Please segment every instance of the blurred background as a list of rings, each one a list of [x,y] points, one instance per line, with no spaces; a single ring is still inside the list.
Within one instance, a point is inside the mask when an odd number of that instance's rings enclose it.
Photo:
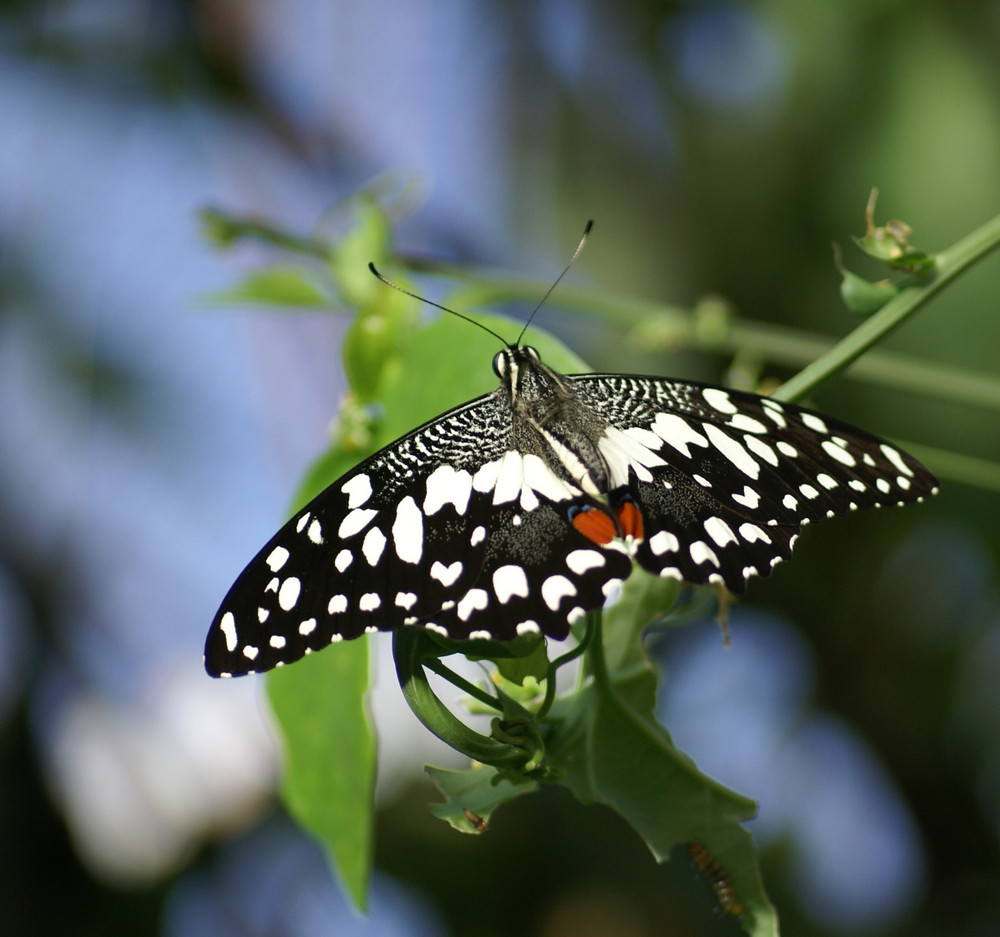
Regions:
[[[285,819],[274,797],[279,755],[255,681],[212,682],[201,669],[206,626],[235,575],[279,524],[301,471],[324,446],[343,386],[338,347],[346,310],[311,315],[208,308],[198,298],[229,284],[254,252],[218,255],[200,237],[197,209],[210,205],[309,233],[328,207],[389,172],[409,186],[411,207],[396,229],[399,249],[552,280],[591,216],[596,230],[570,282],[686,310],[713,294],[744,317],[840,337],[858,321],[840,303],[830,241],[840,241],[850,264],[870,187],[880,186],[879,215],[907,220],[919,248],[940,251],[1000,211],[1000,5],[994,0],[900,0],[723,2],[403,0],[6,0],[0,4],[0,923],[4,935],[501,935],[649,937],[737,932],[686,855],[658,868],[634,834],[611,813],[549,790],[506,806],[485,837],[462,837],[429,816],[422,762],[445,757],[413,725],[384,666],[374,703],[381,733],[377,876],[368,920],[351,913],[314,847]],[[705,771],[761,803],[753,829],[785,935],[1000,935],[1000,604],[997,585],[1000,495],[947,477],[933,505],[831,522],[802,539],[796,557],[731,612],[732,649],[709,623],[678,629],[655,645],[666,674],[660,703],[665,724]],[[919,396],[843,377],[813,401],[836,416],[902,440],[1000,461],[996,407],[937,400],[933,379]],[[1000,381],[1000,258],[988,258],[886,344],[888,348]],[[553,324],[596,369],[637,370],[635,352],[612,331],[561,316]],[[642,359],[642,369],[721,381],[730,361],[684,349]]]

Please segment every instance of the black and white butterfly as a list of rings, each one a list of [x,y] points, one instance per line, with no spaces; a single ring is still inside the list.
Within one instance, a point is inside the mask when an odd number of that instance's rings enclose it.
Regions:
[[[420,626],[451,638],[508,640],[527,633],[563,639],[578,616],[603,605],[629,575],[635,562],[652,573],[694,584],[719,583],[735,593],[788,557],[804,524],[861,508],[917,502],[936,491],[936,479],[916,460],[875,436],[810,410],[722,387],[656,377],[612,374],[563,375],[546,366],[532,347],[515,343],[501,350],[492,362],[500,387],[426,423],[374,454],[327,488],[278,531],[235,581],[210,627],[205,650],[206,669],[212,676],[236,676],[281,666],[337,641],[380,630]]]

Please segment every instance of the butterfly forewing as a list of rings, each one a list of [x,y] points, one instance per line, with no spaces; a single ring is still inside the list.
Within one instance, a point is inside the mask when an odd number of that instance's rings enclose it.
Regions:
[[[216,677],[263,671],[367,631],[419,626],[455,639],[488,638],[505,641],[529,632],[563,639],[576,617],[603,604],[629,574],[633,559],[651,572],[697,584],[716,582],[742,593],[749,577],[767,575],[776,563],[788,557],[802,524],[858,508],[916,501],[936,490],[934,478],[915,460],[878,438],[811,411],[723,388],[659,378],[621,375],[562,376],[543,365],[534,349],[513,345],[498,355],[494,367],[501,380],[498,390],[434,419],[381,450],[325,490],[282,528],[236,580],[216,616],[206,643],[206,669]]]

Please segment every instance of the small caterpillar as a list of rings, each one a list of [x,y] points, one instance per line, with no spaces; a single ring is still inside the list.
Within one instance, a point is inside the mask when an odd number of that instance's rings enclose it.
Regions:
[[[693,840],[688,843],[689,850],[693,860],[696,864],[708,878],[717,900],[723,911],[734,916],[741,916],[744,910],[737,898],[728,874],[716,858],[698,840]]]
[[[487,829],[487,823],[484,819],[467,808],[463,808],[463,813],[465,817],[475,828],[478,833],[484,833]]]

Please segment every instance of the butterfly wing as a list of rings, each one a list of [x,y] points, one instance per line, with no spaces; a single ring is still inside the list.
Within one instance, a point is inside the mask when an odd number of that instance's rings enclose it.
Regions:
[[[592,507],[592,499],[554,475],[537,456],[511,450],[511,413],[508,401],[495,392],[438,417],[386,447],[334,483],[288,521],[249,564],[227,594],[211,626],[205,648],[205,667],[212,676],[234,676],[279,666],[336,641],[368,632],[418,624],[456,639],[487,637],[504,640],[533,631],[564,638],[574,617],[603,603],[606,593],[629,574],[631,561],[621,552],[599,550],[565,521],[573,507]]]
[[[695,383],[627,375],[583,375],[573,378],[574,386],[610,426],[601,448],[616,481],[642,509],[645,535],[634,556],[639,564],[652,572],[697,584],[717,582],[740,594],[752,575],[766,576],[774,565],[790,556],[792,545],[805,523],[863,508],[916,502],[936,491],[937,481],[920,463],[883,440],[841,422],[800,407],[751,394]]]

